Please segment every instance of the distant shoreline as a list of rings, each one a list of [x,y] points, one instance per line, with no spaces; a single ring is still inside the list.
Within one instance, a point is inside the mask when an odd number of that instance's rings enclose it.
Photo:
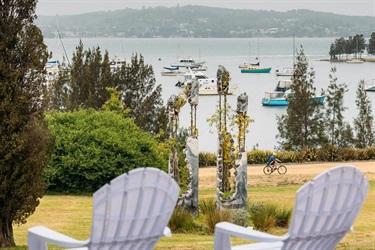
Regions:
[[[349,59],[320,59],[320,61],[338,62],[352,62],[354,60],[358,60],[364,62],[375,62],[375,58],[360,58],[356,59],[353,58]]]

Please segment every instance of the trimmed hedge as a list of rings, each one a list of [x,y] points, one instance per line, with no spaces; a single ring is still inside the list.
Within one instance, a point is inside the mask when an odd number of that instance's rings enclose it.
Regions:
[[[343,148],[331,146],[324,148],[317,149],[309,148],[304,148],[299,151],[277,151],[277,157],[283,162],[293,163],[316,162],[354,161],[359,160],[375,160],[375,147],[371,147],[362,149],[352,148]],[[263,150],[255,149],[247,152],[248,164],[265,164],[272,153],[272,151],[268,150]],[[204,152],[199,153],[199,166],[202,167],[212,166],[216,166],[216,154],[212,153]]]

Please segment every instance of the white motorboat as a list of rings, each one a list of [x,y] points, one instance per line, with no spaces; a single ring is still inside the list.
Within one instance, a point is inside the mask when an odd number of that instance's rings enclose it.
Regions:
[[[278,76],[289,76],[289,77],[293,76],[294,71],[293,68],[289,67],[285,67],[280,71],[277,69],[275,73],[277,77]]]
[[[47,81],[52,81],[57,78],[59,71],[59,65],[60,65],[58,60],[48,60],[46,65],[45,67],[46,73],[46,77]]]
[[[367,85],[366,84],[365,91],[374,92],[375,92],[375,79],[373,79],[371,84]]]
[[[217,80],[216,76],[215,78],[206,76],[203,72],[199,71],[193,71],[190,67],[186,67],[186,72],[177,76],[178,79],[177,80],[176,86],[184,87],[186,82],[191,80],[195,78],[198,80],[199,84],[209,84],[216,85],[217,81]]]
[[[218,95],[217,84],[200,84],[199,91],[199,95]],[[232,95],[237,89],[238,88],[237,85],[229,85],[228,94],[228,95]]]
[[[127,64],[126,63],[125,59],[120,58],[116,57],[115,57],[111,60],[110,64],[110,68],[112,72],[113,71],[120,69],[123,65]]]
[[[202,65],[206,62],[202,61],[196,61],[190,57],[186,58],[179,58],[176,62],[172,63],[171,62],[171,67],[183,67],[198,68],[202,67]]]

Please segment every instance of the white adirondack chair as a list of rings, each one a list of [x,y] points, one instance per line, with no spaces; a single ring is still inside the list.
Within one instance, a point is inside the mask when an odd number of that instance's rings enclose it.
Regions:
[[[83,241],[75,239],[52,230],[43,226],[39,226],[33,227],[28,230],[28,246],[30,250],[38,250],[47,249],[47,243],[67,248],[85,247],[87,249],[128,249],[132,250],[139,249],[152,249],[160,238],[164,235],[171,237],[171,232],[167,226],[176,204],[180,189],[177,183],[167,173],[155,168],[141,168],[130,171],[128,174],[122,174],[111,181],[110,185],[106,184],[93,194],[93,214],[90,238]]]
[[[284,249],[313,250],[333,249],[351,228],[363,204],[368,191],[369,185],[367,180],[363,173],[358,169],[352,166],[337,166],[320,174],[300,188],[297,193],[294,210],[289,230],[287,234],[283,236],[276,236],[243,227],[226,222],[217,223],[215,231],[214,248],[216,250],[222,249],[224,250],[233,249]],[[256,241],[257,243],[232,247],[231,245],[230,236],[233,236]]]

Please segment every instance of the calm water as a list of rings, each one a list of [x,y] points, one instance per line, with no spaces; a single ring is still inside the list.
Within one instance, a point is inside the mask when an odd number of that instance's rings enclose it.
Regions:
[[[249,97],[249,105],[248,114],[256,121],[250,125],[247,137],[247,150],[256,146],[260,149],[273,149],[278,145],[275,137],[278,133],[276,117],[286,113],[286,107],[262,107],[261,100],[265,91],[273,90],[276,83],[275,70],[293,66],[293,38],[227,39],[132,39],[108,38],[82,38],[85,49],[100,46],[102,51],[107,50],[111,58],[115,56],[130,59],[132,53],[140,53],[144,56],[145,62],[152,65],[155,73],[157,84],[162,84],[163,90],[163,98],[166,102],[170,95],[179,93],[181,88],[173,86],[177,81],[175,76],[160,76],[164,66],[168,66],[180,56],[188,56],[206,61],[207,70],[204,74],[215,77],[218,65],[224,65],[231,74],[231,82],[237,84],[239,88],[234,96],[229,96],[228,102],[235,109],[237,97],[240,93],[246,92]],[[333,64],[319,59],[328,58],[329,46],[336,38],[296,38],[295,42],[296,48],[303,46],[305,54],[308,58],[310,67],[314,69],[316,73],[315,85],[319,93],[321,88],[326,89],[329,83],[329,75],[331,67],[335,65],[337,69],[336,75],[339,83],[348,83],[349,89],[344,98],[345,107],[349,108],[345,112],[345,120],[352,122],[353,118],[357,116],[358,112],[355,105],[356,91],[358,83],[362,78],[369,83],[375,78],[375,63],[352,64],[342,63]],[[217,131],[210,127],[206,121],[215,111],[218,100],[218,96],[200,96],[197,114],[197,124],[199,131],[200,151],[216,152],[217,139],[215,134],[209,131]],[[272,66],[271,74],[242,74],[237,65],[249,61],[249,56],[253,59],[258,55],[262,66]],[[48,49],[54,53],[54,57],[63,60],[63,46],[54,39],[45,39]],[[190,126],[190,107],[187,103],[183,108],[180,114],[180,126],[186,127]],[[63,45],[70,58],[79,42],[78,38],[63,39]],[[372,104],[373,114],[375,109],[375,92],[367,92]]]

